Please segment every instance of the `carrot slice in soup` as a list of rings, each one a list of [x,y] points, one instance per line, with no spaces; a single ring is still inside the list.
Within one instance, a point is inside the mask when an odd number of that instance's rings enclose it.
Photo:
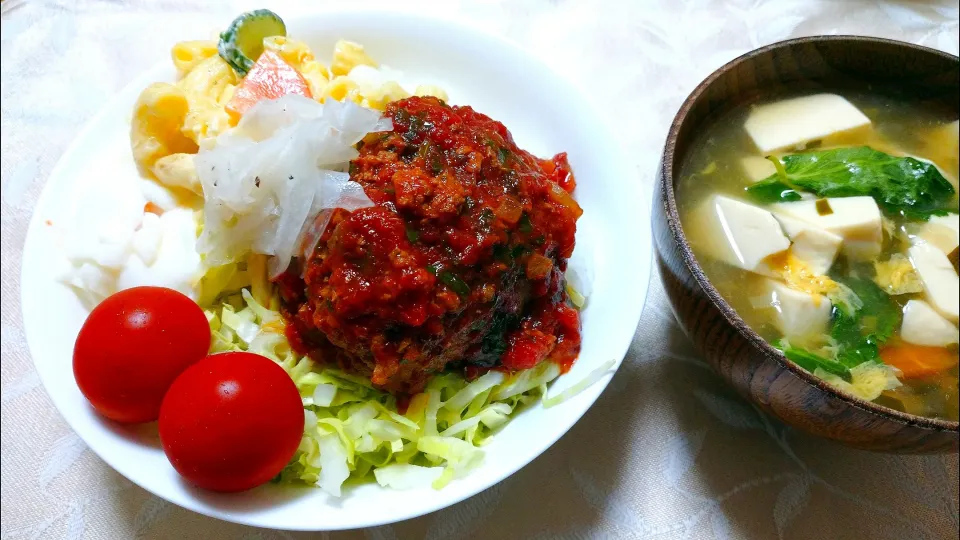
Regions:
[[[882,348],[880,352],[880,357],[884,362],[897,368],[903,373],[904,378],[915,378],[929,376],[946,370],[957,364],[960,359],[957,353],[946,348],[911,345],[905,343]]]
[[[236,121],[249,109],[258,102],[265,99],[274,99],[290,94],[312,97],[308,84],[301,74],[281,57],[272,51],[265,51],[260,56],[253,67],[246,75],[226,108],[232,119]]]

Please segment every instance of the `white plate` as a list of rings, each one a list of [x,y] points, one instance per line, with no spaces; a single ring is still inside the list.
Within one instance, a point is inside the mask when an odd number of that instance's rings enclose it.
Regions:
[[[373,526],[419,516],[452,505],[501,481],[541,454],[572,426],[595,401],[608,382],[609,376],[565,404],[548,409],[538,406],[520,413],[485,447],[486,457],[482,467],[439,491],[428,488],[397,492],[370,484],[348,489],[339,501],[317,490],[265,486],[242,494],[226,495],[203,492],[182,482],[160,450],[153,425],[130,429],[104,420],[92,411],[76,386],[71,367],[73,342],[87,313],[69,289],[56,282],[56,269],[63,265],[59,225],[68,225],[78,200],[92,192],[107,195],[120,184],[134,182],[138,175],[130,154],[128,138],[130,112],[140,90],[152,81],[173,79],[173,67],[161,67],[131,84],[83,130],[49,177],[30,225],[23,257],[22,300],[26,337],[43,384],[66,421],[102,459],[130,480],[166,500],[195,511],[229,521],[270,528],[298,530],[331,530]],[[583,350],[571,373],[560,378],[550,391],[561,391],[607,360],[623,358],[631,341],[645,300],[651,267],[648,197],[627,165],[614,136],[590,102],[571,83],[516,46],[464,24],[407,13],[344,11],[288,19],[288,35],[307,41],[318,54],[331,50],[336,39],[345,38],[364,43],[372,57],[403,72],[413,81],[438,84],[447,90],[454,104],[468,104],[506,124],[521,147],[543,157],[566,150],[579,183],[575,196],[585,211],[578,225],[575,259],[590,272],[589,304],[583,314]]]

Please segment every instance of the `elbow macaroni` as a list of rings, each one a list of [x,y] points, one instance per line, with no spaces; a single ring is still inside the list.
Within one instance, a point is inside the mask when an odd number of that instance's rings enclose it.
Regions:
[[[387,104],[390,102],[409,97],[411,95],[396,82],[390,81],[382,85],[369,96],[368,95],[367,99],[361,104],[377,110],[384,110]]]
[[[218,56],[212,56],[199,63],[177,83],[187,97],[190,107],[189,112],[186,116],[181,131],[201,147],[209,146],[217,135],[231,126],[230,118],[225,109],[227,101],[223,99],[226,94],[232,96],[233,87],[238,81],[236,74],[229,65]]]
[[[327,84],[320,96],[322,101],[327,98],[331,98],[338,101],[350,100],[359,104],[363,100],[360,96],[360,87],[355,81],[345,76],[337,76]]]
[[[305,78],[311,91],[311,95],[315,98],[322,95],[330,80],[328,68],[322,64],[314,60],[309,60],[301,64],[300,71],[301,75]]]
[[[202,194],[202,187],[195,168],[192,154],[184,153],[175,153],[163,157],[157,160],[151,169],[157,179],[160,183],[169,187],[182,188],[192,191],[198,194]]]
[[[172,60],[180,75],[189,72],[201,62],[209,58],[218,54],[217,43],[210,40],[197,40],[195,41],[185,41],[175,44],[171,51]]]
[[[226,85],[238,83],[237,76],[231,67],[218,56],[211,56],[200,62],[176,84],[189,95],[196,97],[202,96],[217,101]]]
[[[378,67],[377,63],[367,55],[362,45],[346,40],[338,40],[335,46],[333,61],[331,65],[331,71],[334,76],[343,76],[348,75],[353,68],[363,64],[374,68]]]
[[[160,183],[201,193],[201,187],[194,168],[192,154],[216,144],[216,136],[234,126],[226,108],[242,80],[219,55],[216,42],[210,40],[181,41],[171,49],[171,58],[181,77],[176,84],[156,83],[144,89],[137,101],[131,125],[131,145],[136,164],[152,173]],[[318,61],[306,43],[281,36],[264,38],[264,50],[273,51],[301,73],[306,81],[314,98],[321,102],[328,98],[352,101],[360,105],[383,111],[389,102],[409,97],[409,93],[396,80],[379,84],[360,83],[350,77],[350,72],[359,65],[378,69],[378,64],[367,54],[362,45],[343,39],[336,43],[330,68]],[[419,96],[434,96],[446,101],[448,95],[440,87],[420,84],[413,94]]]
[[[181,129],[189,112],[189,104],[185,93],[177,86],[165,83],[154,83],[146,88],[140,95],[135,105],[131,128],[131,145],[134,158],[140,166],[150,168],[160,158],[175,153],[195,153],[198,149],[196,143],[183,135]]]
[[[314,56],[308,46],[303,42],[289,39],[283,36],[265,37],[263,41],[264,50],[272,51],[276,53],[298,70],[301,69],[305,62],[315,60]]]

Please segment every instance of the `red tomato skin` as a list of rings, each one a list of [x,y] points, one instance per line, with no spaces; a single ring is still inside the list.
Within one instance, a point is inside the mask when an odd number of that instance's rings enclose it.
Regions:
[[[210,328],[202,309],[187,296],[168,288],[144,286],[124,290],[110,296],[93,309],[81,328],[74,346],[73,371],[79,388],[98,413],[113,420],[124,423],[150,422],[158,418],[160,406],[167,390],[180,373],[206,356],[210,345]]]
[[[304,414],[301,398],[295,384],[282,367],[266,357],[246,352],[228,352],[211,355],[186,370],[172,385],[162,404],[159,421],[159,433],[162,447],[174,468],[189,482],[199,487],[215,491],[232,492],[244,491],[269,481],[287,465],[299,446],[304,428]]]

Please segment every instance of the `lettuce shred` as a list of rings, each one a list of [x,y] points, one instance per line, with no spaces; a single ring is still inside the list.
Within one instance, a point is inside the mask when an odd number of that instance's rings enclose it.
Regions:
[[[202,279],[201,298],[212,301],[205,311],[212,330],[212,352],[249,351],[268,357],[283,367],[295,382],[303,402],[305,419],[304,434],[297,454],[277,478],[277,482],[315,485],[330,494],[338,497],[345,482],[362,481],[372,476],[380,485],[402,490],[431,484],[437,490],[474,469],[483,462],[483,445],[522,407],[545,399],[548,384],[560,375],[560,368],[552,362],[543,362],[533,368],[510,374],[493,370],[468,383],[460,374],[446,373],[433,377],[422,393],[412,396],[404,413],[400,414],[396,398],[373,387],[368,380],[295,354],[284,335],[284,320],[279,313],[279,298],[268,281],[264,256],[252,256],[242,263],[212,268]],[[566,392],[548,401],[552,406],[587,387],[612,367],[611,361]]]

